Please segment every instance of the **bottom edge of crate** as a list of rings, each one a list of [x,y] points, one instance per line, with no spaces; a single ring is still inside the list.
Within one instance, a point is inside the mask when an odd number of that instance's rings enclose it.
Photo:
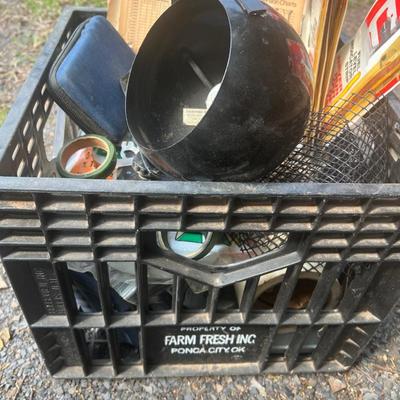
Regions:
[[[202,365],[196,364],[165,365],[161,366],[148,366],[149,372],[145,374],[141,366],[126,367],[123,370],[116,374],[111,366],[105,366],[93,367],[90,372],[86,375],[81,367],[66,367],[52,376],[56,379],[112,379],[135,378],[190,377],[200,376],[247,375],[276,374],[330,373],[341,372],[348,370],[350,368],[336,361],[329,361],[324,366],[317,370],[311,361],[305,361],[298,364],[293,370],[289,371],[285,362],[275,362],[268,364],[261,372],[258,363],[217,364],[206,364]]]

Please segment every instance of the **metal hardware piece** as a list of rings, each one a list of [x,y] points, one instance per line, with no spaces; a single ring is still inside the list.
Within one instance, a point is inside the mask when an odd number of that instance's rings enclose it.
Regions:
[[[236,0],[245,12],[250,15],[261,15],[266,12],[267,8],[265,4],[264,4],[259,0]]]

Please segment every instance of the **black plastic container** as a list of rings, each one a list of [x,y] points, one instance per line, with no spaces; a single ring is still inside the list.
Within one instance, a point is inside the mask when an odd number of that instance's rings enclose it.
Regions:
[[[48,168],[43,142],[43,130],[53,103],[47,90],[46,81],[50,67],[68,37],[81,21],[99,11],[71,8],[61,18],[1,129],[0,168],[0,254],[13,288],[50,373],[59,378],[191,376],[201,375],[344,371],[351,367],[399,298],[400,292],[400,184],[259,184],[105,181],[52,179],[40,178]],[[202,266],[196,261],[184,260],[154,245],[154,233],[163,230],[200,231],[264,231],[293,233],[287,245],[264,256],[225,269]],[[99,313],[78,312],[67,262],[94,262],[98,277]],[[109,262],[133,262],[138,284],[138,304],[123,312],[116,312],[110,284]],[[159,310],[150,307],[149,272],[153,268],[172,273],[169,309]],[[261,275],[284,270],[272,305],[267,309],[255,308],[254,300]],[[305,267],[312,267],[319,274],[304,307],[293,306],[293,297]],[[206,284],[205,302],[189,309],[185,304],[187,278]],[[393,124],[391,158],[392,182],[399,182],[399,137]],[[237,304],[225,305],[223,301],[226,292],[239,282],[245,282]],[[122,338],[127,335],[138,340],[137,352],[131,354]],[[399,102],[393,97],[391,103],[394,119],[399,113]]]
[[[133,65],[127,91],[126,113],[130,130],[147,158],[160,170],[178,179],[245,182],[259,180],[281,163],[299,142],[303,134],[309,111],[312,92],[312,75],[309,57],[299,36],[280,15],[259,0],[187,0],[177,2],[164,13],[151,29],[140,49]]]

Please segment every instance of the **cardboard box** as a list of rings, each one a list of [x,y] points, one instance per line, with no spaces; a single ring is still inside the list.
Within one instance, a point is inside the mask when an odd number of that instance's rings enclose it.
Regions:
[[[301,34],[302,22],[304,13],[305,5],[305,0],[261,0],[272,7],[283,16],[296,31],[297,33]]]
[[[171,0],[108,0],[108,19],[118,31],[133,50],[137,53],[145,37],[153,24],[171,4]]]

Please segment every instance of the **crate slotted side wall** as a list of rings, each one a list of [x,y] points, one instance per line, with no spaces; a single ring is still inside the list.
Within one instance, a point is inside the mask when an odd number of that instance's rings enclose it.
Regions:
[[[0,253],[9,278],[49,371],[56,377],[129,377],[219,374],[236,374],[338,371],[350,369],[400,296],[400,230],[400,184],[363,185],[325,184],[237,184],[182,182],[82,181],[39,177],[46,174],[47,163],[43,142],[43,130],[52,105],[46,86],[46,79],[50,66],[66,39],[80,22],[98,11],[85,9],[69,9],[61,18],[1,130],[0,191]],[[246,231],[289,232],[294,240],[282,255],[266,256],[225,271],[211,269],[166,253],[148,245],[148,235],[160,230],[237,232]],[[256,359],[249,361],[235,359],[209,363],[199,358],[197,363],[164,364],[149,356],[155,331],[177,326],[241,326],[263,332]],[[138,309],[118,314],[113,310],[107,264],[113,261],[134,261],[138,287]],[[97,273],[101,312],[93,315],[78,313],[66,262],[94,262]],[[171,310],[161,313],[148,311],[147,271],[151,266],[174,273]],[[326,263],[305,311],[289,310],[288,305],[305,262]],[[288,266],[272,310],[258,313],[252,306],[260,274]],[[182,289],[186,278],[194,278],[209,285],[207,304],[203,310],[192,312],[182,308]],[[134,362],[124,363],[117,339],[119,329],[135,329],[139,334],[139,358]],[[246,279],[243,297],[237,309],[221,311],[217,307],[222,287]],[[324,310],[326,295],[336,280],[351,265],[353,276],[335,310]],[[102,328],[108,362],[94,362],[85,341],[85,332]],[[280,329],[290,326],[295,332],[285,352],[278,358],[271,353]],[[397,182],[398,137],[395,131],[392,136],[392,177]],[[309,337],[319,331],[317,345],[305,357],[302,350]]]

